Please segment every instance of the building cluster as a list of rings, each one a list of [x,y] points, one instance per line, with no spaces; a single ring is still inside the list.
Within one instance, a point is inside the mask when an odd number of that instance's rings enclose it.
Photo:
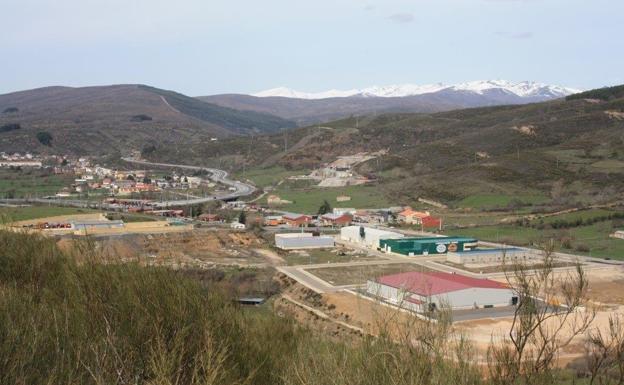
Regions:
[[[193,189],[201,186],[214,187],[214,183],[197,176],[180,175],[175,173],[161,177],[157,177],[145,170],[117,170],[93,164],[88,157],[73,159],[65,157],[55,157],[54,173],[59,174],[71,174],[76,176],[72,184],[64,188],[55,195],[59,197],[68,197],[75,193],[84,193],[90,191],[94,191],[112,196],[125,196],[137,193],[157,192],[167,189]]]
[[[39,168],[43,167],[43,159],[40,158],[32,154],[28,153],[23,154],[19,153],[15,153],[9,154],[4,152],[0,152],[0,167],[5,168],[18,167],[22,167]]]
[[[473,265],[501,264],[505,262],[537,260],[539,256],[530,250],[521,248],[479,248],[479,242],[476,238],[447,236],[427,237],[407,237],[402,233],[371,227],[356,225],[341,228],[340,237],[343,241],[356,245],[388,253],[392,253],[409,256],[445,255],[447,262],[464,265]]]
[[[429,229],[441,229],[442,220],[431,216],[429,212],[421,212],[413,210],[409,207],[405,208],[401,207],[393,207],[385,209],[366,209],[344,208],[334,208],[332,212],[315,216],[297,213],[289,213],[278,215],[269,215],[264,217],[264,226],[277,226],[284,225],[292,227],[305,227],[312,226],[335,227],[339,228],[349,226],[353,224],[371,224],[375,225],[392,224],[404,224],[417,225]]]

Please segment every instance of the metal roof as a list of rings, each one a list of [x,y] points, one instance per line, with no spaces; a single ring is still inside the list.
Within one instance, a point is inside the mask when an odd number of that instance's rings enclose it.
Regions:
[[[509,289],[506,285],[502,283],[485,279],[481,279],[455,274],[440,272],[410,272],[384,276],[377,278],[376,282],[388,286],[408,291],[423,296],[428,296],[447,293],[472,288]]]

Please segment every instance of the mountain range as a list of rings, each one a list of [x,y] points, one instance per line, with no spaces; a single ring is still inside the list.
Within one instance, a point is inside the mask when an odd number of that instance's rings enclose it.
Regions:
[[[523,104],[539,102],[561,98],[581,91],[571,88],[528,81],[520,82],[512,82],[501,80],[490,80],[463,83],[452,85],[437,84],[423,85],[408,84],[347,90],[332,90],[314,93],[302,92],[282,87],[263,91],[251,95],[237,94],[225,94],[199,97],[204,101],[231,108],[249,110],[271,114],[287,119],[296,121],[300,125],[313,124],[354,115],[363,115],[398,112],[438,112],[464,108],[511,104]]]
[[[422,86],[408,85],[368,88],[360,90],[338,91],[310,94],[280,89],[266,91],[253,95],[228,94],[195,98],[176,92],[138,84],[85,87],[48,87],[0,95],[0,151],[31,151],[97,154],[138,149],[153,145],[165,145],[183,152],[186,145],[209,141],[213,138],[269,134],[296,127],[322,123],[351,116],[374,116],[391,113],[432,113],[471,107],[530,103],[561,98],[577,90],[531,82],[482,81],[447,86],[440,84]],[[42,131],[54,138],[41,143],[37,138]]]
[[[178,144],[229,136],[266,133],[294,127],[295,123],[276,116],[254,111],[242,111],[209,103],[175,92],[142,85],[130,84],[92,87],[48,87],[0,95],[0,127],[7,127],[6,131],[0,129],[0,151],[19,150],[69,152],[85,154],[99,154],[142,147],[154,143]],[[53,138],[51,147],[44,145],[37,140],[37,132],[48,132]]]
[[[418,196],[434,197],[450,204],[470,195],[483,194],[527,195],[553,197],[560,201],[592,203],[624,196],[624,86],[589,91],[539,103],[484,107],[432,113],[389,113],[347,118],[264,136],[231,138],[217,144],[186,147],[185,161],[224,167],[232,170],[255,169],[256,174],[275,172],[275,166],[304,173],[340,156],[366,152],[382,151],[385,155],[361,165],[358,171],[378,181],[378,191],[401,203],[412,204]],[[165,147],[159,147],[151,155],[155,159],[176,160],[176,153]]]
[[[375,86],[362,89],[340,90],[332,90],[315,93],[301,92],[282,87],[267,90],[252,94],[258,97],[282,97],[304,99],[320,99],[357,96],[364,97],[402,97],[436,93],[442,91],[466,91],[482,95],[495,90],[499,90],[518,97],[538,99],[541,101],[556,98],[564,97],[571,94],[581,92],[581,90],[571,88],[526,81],[516,83],[503,80],[486,80],[447,85],[440,83],[424,85],[406,84],[383,86]]]

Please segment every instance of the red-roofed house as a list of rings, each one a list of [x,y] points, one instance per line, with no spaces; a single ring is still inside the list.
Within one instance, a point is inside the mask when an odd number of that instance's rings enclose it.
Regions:
[[[437,218],[432,216],[428,216],[421,219],[421,226],[424,228],[436,228],[441,230],[442,222],[441,218]]]
[[[441,272],[409,272],[384,276],[367,282],[367,292],[379,297],[388,302],[419,312],[444,306],[448,306],[453,309],[485,308],[515,305],[517,301],[517,297],[513,289],[502,283],[486,279],[474,278],[457,274]]]
[[[333,226],[340,227],[349,226],[354,218],[351,215],[346,213],[342,214],[337,214],[329,213],[321,216],[321,221],[324,226]]]
[[[286,224],[293,227],[299,227],[306,226],[312,221],[312,217],[307,215],[301,214],[295,214],[289,213],[291,214],[286,214],[282,216],[283,219]]]
[[[408,224],[412,224],[421,225],[422,223],[422,219],[430,216],[430,213],[426,211],[422,212],[416,211],[410,208],[407,208],[398,214],[397,218],[399,222]]]

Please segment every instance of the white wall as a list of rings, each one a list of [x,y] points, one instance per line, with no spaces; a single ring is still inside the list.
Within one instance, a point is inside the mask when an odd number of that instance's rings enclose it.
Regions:
[[[414,295],[424,303],[434,303],[438,308],[444,304],[449,306],[453,309],[472,309],[476,306],[482,308],[487,305],[498,307],[511,305],[512,298],[516,295],[512,289],[473,288],[460,290],[429,297],[421,297]],[[369,294],[383,298],[389,302],[400,305],[404,308],[421,311],[420,305],[404,301],[411,293],[370,280],[367,283],[367,291]]]
[[[387,239],[404,238],[403,234],[398,233],[385,230],[377,229],[370,227],[364,227],[365,236],[363,240],[360,236],[360,226],[349,226],[341,228],[341,239],[345,241],[358,244],[375,249],[379,247],[379,239]]]

